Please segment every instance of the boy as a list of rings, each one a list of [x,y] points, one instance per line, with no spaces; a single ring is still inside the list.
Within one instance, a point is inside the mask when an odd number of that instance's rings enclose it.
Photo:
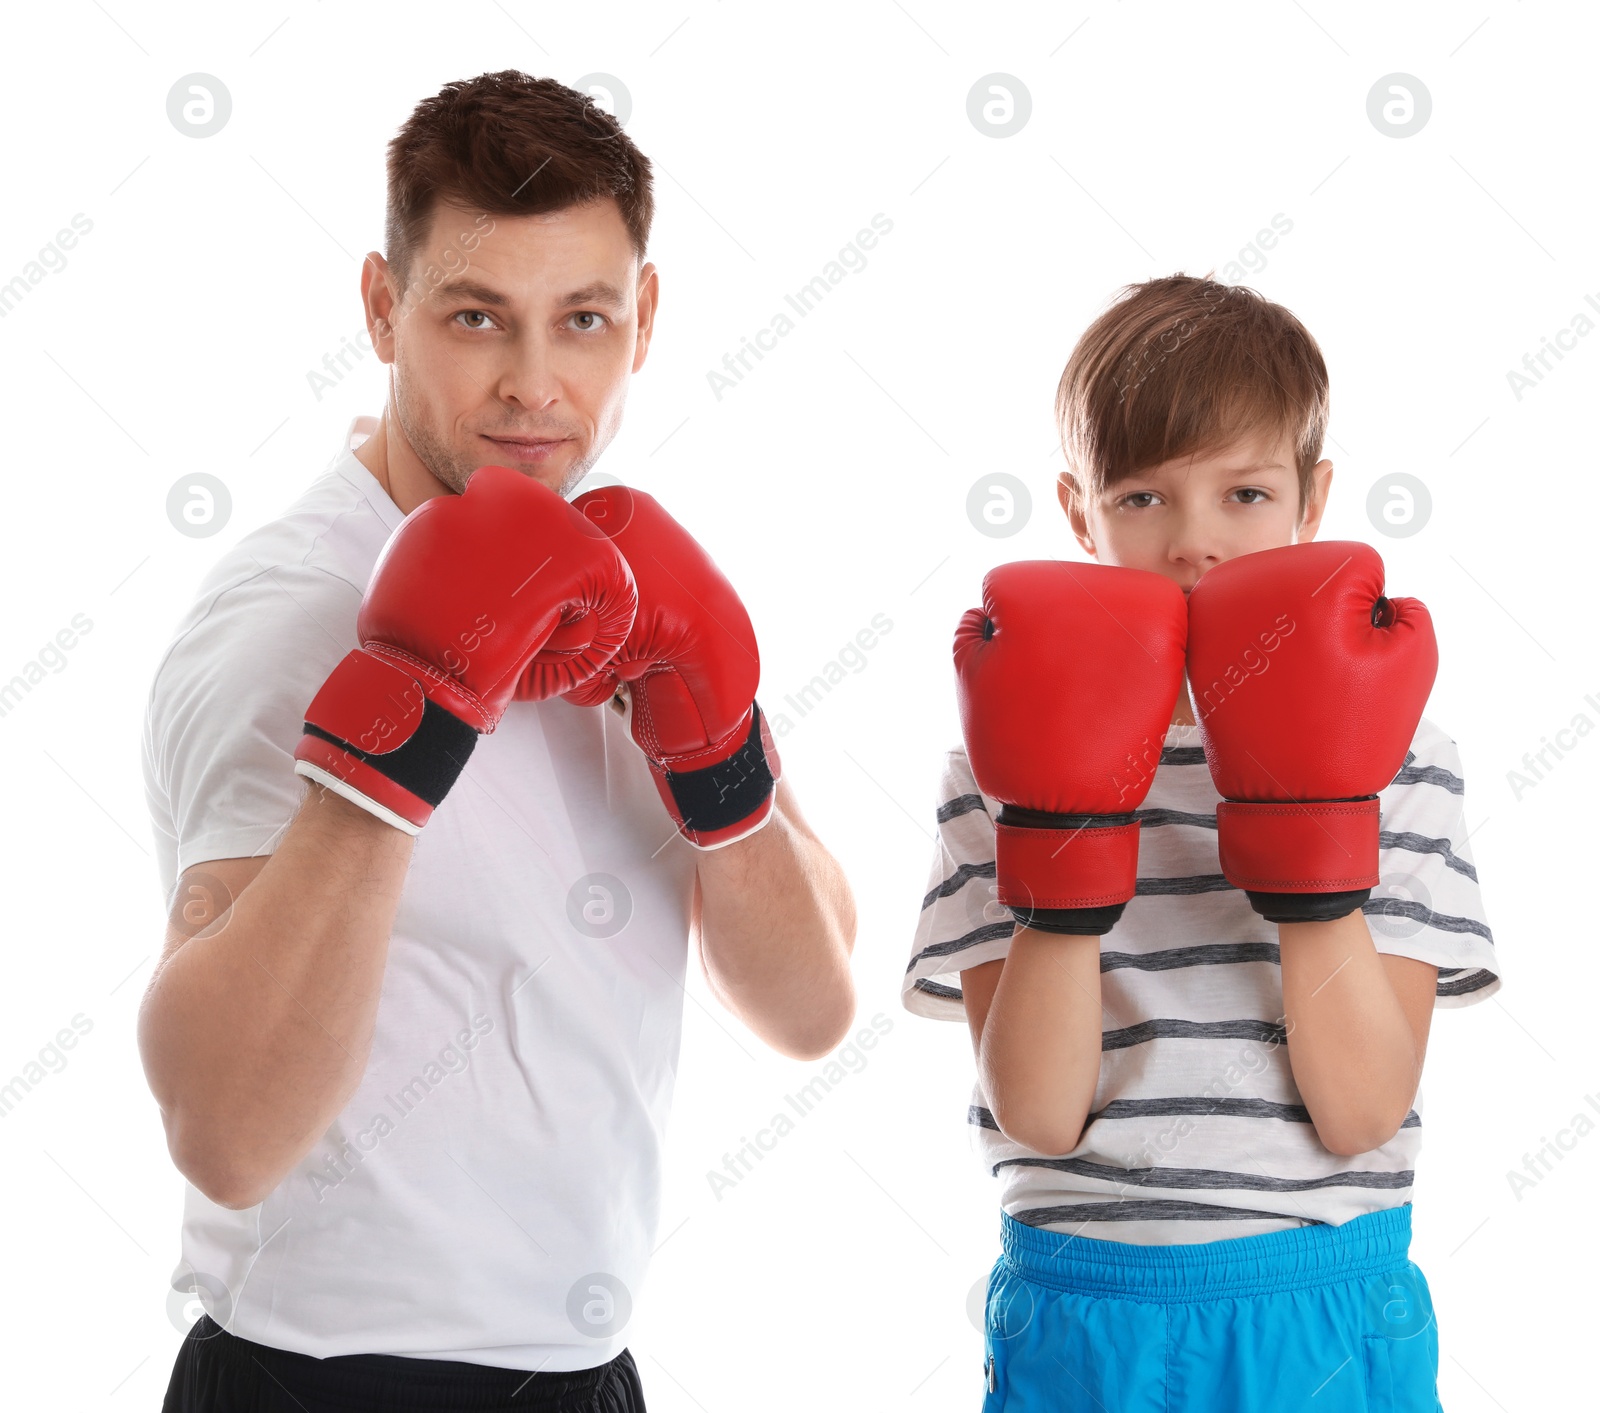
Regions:
[[[1419,714],[1434,668],[1413,635],[1415,729],[1398,773],[1375,785],[1378,889],[1320,895],[1322,913],[1232,884],[1218,848],[1218,793],[1187,692],[1177,689],[1165,735],[1127,752],[1119,786],[1137,830],[1137,878],[1122,908],[1030,909],[997,904],[997,831],[1050,819],[980,790],[967,749],[948,752],[939,788],[939,843],[901,992],[908,1010],[968,1022],[979,1070],[968,1121],[985,1162],[1002,1181],[1002,1252],[988,1282],[984,1409],[1226,1410],[1436,1409],[1437,1338],[1426,1280],[1408,1258],[1411,1184],[1421,1133],[1420,1075],[1432,1007],[1470,1005],[1497,992],[1501,980],[1467,842],[1459,754],[1448,734]],[[1291,313],[1250,291],[1178,275],[1130,287],[1087,330],[1065,368],[1055,403],[1068,467],[1057,490],[1076,539],[1095,565],[1051,566],[1099,587],[1133,585],[1152,610],[1102,637],[1102,663],[1053,645],[1060,672],[1038,672],[1010,696],[1048,716],[1061,673],[1100,672],[1107,702],[1156,664],[1180,685],[1186,625],[1193,668],[1201,577],[1242,556],[1261,556],[1228,574],[1309,555],[1326,504],[1333,465],[1319,456],[1328,412],[1327,376],[1317,344]],[[1057,725],[1017,751],[1022,763],[1081,750]],[[1243,677],[1282,692],[1286,669],[1262,657]],[[1332,759],[1329,743],[1308,731],[1302,756]],[[966,649],[997,631],[985,609]],[[1371,627],[1401,604],[1374,596]],[[965,711],[968,746],[985,744]],[[1313,795],[1340,805],[1361,793]]]

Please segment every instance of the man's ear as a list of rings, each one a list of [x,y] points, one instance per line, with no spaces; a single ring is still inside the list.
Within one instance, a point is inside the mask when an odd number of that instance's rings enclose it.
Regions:
[[[382,363],[391,364],[395,362],[395,319],[396,299],[391,272],[383,255],[373,250],[363,261],[361,281],[362,298],[370,343]]]
[[[652,333],[659,296],[659,284],[656,267],[647,261],[639,271],[636,297],[637,323],[636,343],[632,368],[632,372],[638,372],[645,362]]]
[[[1313,467],[1311,475],[1311,486],[1302,518],[1296,529],[1296,542],[1308,542],[1314,539],[1326,508],[1334,463],[1324,458]]]
[[[1083,509],[1083,500],[1078,488],[1078,481],[1070,471],[1063,470],[1058,475],[1056,484],[1058,499],[1067,516],[1073,533],[1082,548],[1092,557],[1097,557],[1096,552]]]

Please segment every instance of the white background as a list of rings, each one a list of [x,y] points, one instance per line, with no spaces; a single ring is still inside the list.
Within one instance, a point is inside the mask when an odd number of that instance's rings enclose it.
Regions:
[[[1385,556],[1391,590],[1430,604],[1443,660],[1428,712],[1461,746],[1471,840],[1507,985],[1490,1003],[1435,1015],[1412,1254],[1432,1283],[1441,1331],[1440,1395],[1452,1412],[1556,1407],[1587,1361],[1600,1136],[1585,1137],[1520,1201],[1506,1175],[1600,1094],[1591,837],[1599,742],[1592,734],[1518,800],[1507,773],[1579,713],[1600,722],[1592,581],[1597,337],[1585,337],[1519,399],[1506,374],[1597,300],[1593,14],[1578,5],[944,5],[925,0],[772,6],[313,5],[187,6],[72,0],[10,12],[3,285],[81,212],[93,229],[0,320],[8,450],[0,681],[19,671],[80,612],[94,628],[0,723],[7,786],[9,968],[0,999],[0,1084],[81,1012],[93,1029],[0,1123],[8,1279],[0,1289],[8,1384],[53,1408],[156,1408],[181,1334],[166,1308],[182,1197],[133,1043],[136,1010],[160,943],[163,913],[138,767],[139,724],[152,669],[204,571],[234,540],[282,511],[331,458],[351,416],[381,409],[386,373],[370,355],[319,401],[306,374],[360,330],[359,258],[382,243],[384,145],[415,103],[450,80],[509,66],[563,79],[614,74],[632,97],[628,131],[656,165],[660,324],[620,435],[598,468],[654,492],[707,545],[746,600],[761,638],[764,702],[775,712],[881,612],[893,631],[781,744],[786,774],[857,890],[860,1017],[893,1023],[872,1055],[720,1202],[706,1175],[821,1068],[776,1058],[691,984],[658,1256],[629,1330],[652,1410],[977,1409],[982,1351],[968,1298],[998,1252],[997,1188],[966,1146],[971,1053],[965,1029],[908,1016],[897,997],[931,857],[934,773],[957,740],[950,633],[994,562],[1078,553],[1053,497],[1052,391],[1073,341],[1120,285],[1178,271],[1241,280],[1294,310],[1321,343],[1332,374],[1334,489],[1323,538],[1366,538]],[[894,223],[866,263],[720,401],[705,376],[879,213]],[[233,518],[214,539],[184,538],[166,519],[168,489],[201,470],[230,487]],[[979,534],[965,509],[974,483],[1003,470],[1028,485],[1033,513],[1010,539]],[[229,123],[198,141],[168,121],[168,90],[195,71],[217,76],[233,97]],[[1408,538],[1386,536],[1364,508],[1373,483],[1403,470],[1430,488],[1432,519]],[[1368,90],[1397,71],[1420,79],[1434,106],[1421,132],[1398,139],[1368,121]],[[968,121],[968,90],[997,71],[1027,87],[1033,113],[1016,135],[996,139]],[[1293,229],[1265,254],[1251,245],[1280,212]]]

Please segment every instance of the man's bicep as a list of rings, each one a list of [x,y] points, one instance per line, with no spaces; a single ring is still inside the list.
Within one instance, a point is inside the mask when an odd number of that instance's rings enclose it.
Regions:
[[[162,954],[156,968],[157,975],[185,943],[223,919],[237,897],[259,874],[272,855],[214,860],[193,865],[180,876],[170,908]]]
[[[1004,963],[1003,957],[962,970],[960,974],[963,1001],[975,1056],[978,1052],[986,1018]]]

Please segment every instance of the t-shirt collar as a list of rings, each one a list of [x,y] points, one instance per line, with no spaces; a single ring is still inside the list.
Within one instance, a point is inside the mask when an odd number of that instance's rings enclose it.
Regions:
[[[330,468],[341,475],[362,493],[391,532],[398,527],[406,517],[379,482],[354,454],[355,450],[378,429],[378,418],[370,415],[356,415],[347,429],[342,447]]]

